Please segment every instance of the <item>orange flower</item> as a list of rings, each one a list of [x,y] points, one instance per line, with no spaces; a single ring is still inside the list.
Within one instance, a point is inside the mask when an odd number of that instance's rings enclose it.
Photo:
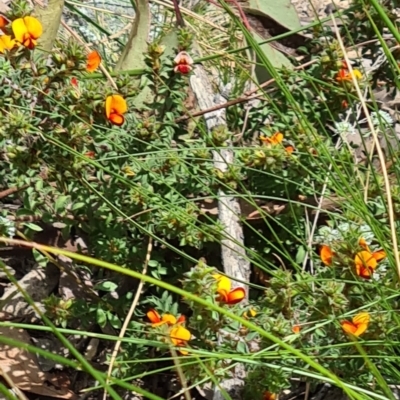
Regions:
[[[299,333],[301,329],[299,325],[294,325],[292,328],[293,333],[297,334]]]
[[[40,21],[35,18],[30,16],[25,16],[27,17],[15,19],[12,23],[12,29],[16,40],[22,44],[29,49],[33,49],[37,44],[37,40],[42,34],[43,30]]]
[[[352,76],[354,76],[357,80],[361,80],[362,79],[362,75],[360,71],[354,68],[351,74],[346,68],[341,68],[343,69],[340,69],[336,77],[336,80],[339,82],[347,81],[351,82],[352,80]]]
[[[356,274],[361,277],[366,279],[370,279],[373,274],[374,270],[377,268],[378,262],[385,258],[387,254],[383,250],[379,250],[372,253],[363,237],[359,241],[359,245],[364,249],[356,254],[354,261],[356,269]]]
[[[73,86],[78,87],[78,79],[76,77],[72,77],[70,81],[70,82]]]
[[[263,400],[276,400],[276,394],[274,394],[268,391],[265,391],[263,394]]]
[[[325,265],[330,266],[332,265],[334,253],[330,247],[326,245],[321,245],[320,250],[320,256],[321,260]]]
[[[87,57],[87,61],[86,70],[89,72],[94,72],[99,66],[101,62],[101,57],[99,53],[95,50],[91,52],[90,52]]]
[[[260,135],[260,140],[265,143],[268,144],[275,145],[280,144],[283,140],[284,137],[282,133],[278,132],[275,132],[271,137],[261,136]]]
[[[146,313],[148,314],[146,314],[148,318],[152,323],[152,327],[156,327],[161,325],[166,324],[170,326],[177,324],[177,320],[176,317],[171,314],[165,314],[161,317],[157,311],[153,309],[151,309],[151,310]]]
[[[370,319],[370,316],[368,312],[362,312],[353,317],[353,318],[351,322],[346,320],[341,323],[342,328],[345,333],[348,333],[358,337],[362,334],[367,330]]]
[[[179,72],[182,74],[187,74],[192,70],[193,60],[187,52],[182,51],[175,57],[174,61],[175,65],[174,70],[175,73]]]
[[[0,37],[0,53],[4,53],[5,50],[10,50],[14,47],[16,46],[16,41],[13,39],[8,35],[3,35],[1,36]]]
[[[231,283],[230,279],[225,276],[218,274],[214,274],[213,276],[217,281],[217,292],[219,296],[218,300],[222,302],[230,305],[237,304],[245,298],[246,294],[244,288],[239,287],[231,290]]]
[[[170,338],[172,342],[175,346],[185,346],[190,339],[191,339],[191,332],[182,326],[178,325],[174,327],[173,327],[170,332]],[[184,355],[185,355],[189,353],[185,350],[179,349],[180,353]]]
[[[125,120],[123,116],[127,111],[127,104],[125,100],[122,96],[118,95],[112,95],[107,97],[105,105],[106,111],[106,115],[109,121],[114,124],[119,126],[123,124]]]
[[[288,152],[290,154],[294,152],[294,147],[292,146],[289,146],[285,147],[286,152]]]

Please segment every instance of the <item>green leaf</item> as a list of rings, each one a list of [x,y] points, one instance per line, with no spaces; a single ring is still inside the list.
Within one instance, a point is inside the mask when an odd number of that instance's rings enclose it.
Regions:
[[[57,213],[61,213],[65,211],[65,207],[67,203],[69,200],[69,196],[62,195],[57,198],[57,199],[54,206],[55,210]]]
[[[103,328],[106,325],[107,321],[107,317],[106,312],[102,309],[98,308],[96,311],[96,320],[99,325],[99,326]]]
[[[294,30],[301,28],[301,24],[299,19],[298,14],[294,6],[292,5],[290,0],[249,0],[244,7],[242,6],[243,11],[251,15],[260,16],[268,19],[272,19],[282,26],[288,29],[289,31]]]
[[[39,232],[43,231],[43,229],[39,226],[33,223],[27,222],[23,224],[25,225],[23,226],[25,226],[34,231]]]
[[[36,4],[35,9],[35,13],[42,24],[43,28],[43,33],[38,42],[38,48],[43,50],[47,52],[51,51],[58,32],[61,20],[62,12],[64,5],[64,0],[49,0],[46,7],[41,7]]]
[[[49,259],[37,250],[36,249],[32,249],[32,252],[35,260],[41,268],[42,267],[46,267],[49,260],[47,260]]]
[[[107,292],[111,292],[115,290],[118,286],[116,283],[109,281],[104,281],[106,282],[101,282],[95,285],[95,290],[101,290]]]
[[[270,44],[266,43],[259,46],[268,59],[272,65],[276,68],[283,68],[281,67],[293,68],[293,66],[289,59],[282,53],[273,48]],[[257,57],[257,64],[255,70],[255,74],[257,78],[258,83],[260,84],[272,78],[271,74],[268,71],[263,65],[262,67],[262,61]],[[252,34],[256,42],[260,42],[264,39],[253,31]]]
[[[143,53],[147,52],[147,43],[150,30],[151,16],[149,2],[148,0],[137,0],[136,9],[136,15],[128,41],[116,66],[115,70],[117,71],[135,69],[141,69],[146,66]]]
[[[120,329],[122,325],[120,320],[116,315],[109,311],[108,310],[107,315],[108,321],[110,322],[111,326],[115,329]]]

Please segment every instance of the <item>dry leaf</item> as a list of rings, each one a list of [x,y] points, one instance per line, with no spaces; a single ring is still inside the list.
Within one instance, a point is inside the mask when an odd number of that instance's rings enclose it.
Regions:
[[[71,391],[65,388],[53,386],[50,382],[51,377],[42,371],[39,366],[36,355],[31,353],[26,350],[0,343],[0,375],[6,373],[11,379],[16,387],[24,391],[50,397],[65,399],[75,399],[76,395]],[[11,327],[0,327],[0,336],[8,337],[24,343],[31,344],[31,339],[28,333],[24,330]]]

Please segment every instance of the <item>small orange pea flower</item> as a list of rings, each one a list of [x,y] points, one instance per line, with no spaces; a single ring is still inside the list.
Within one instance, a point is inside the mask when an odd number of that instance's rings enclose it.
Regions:
[[[175,63],[174,72],[176,73],[178,72],[182,74],[187,74],[192,70],[193,60],[187,52],[182,51],[175,57],[174,62]]]
[[[146,314],[148,318],[152,323],[152,327],[162,326],[160,325],[166,324],[170,326],[174,325],[178,322],[177,321],[176,317],[171,314],[166,313],[161,317],[157,311],[153,309],[151,309]]]
[[[217,292],[219,296],[218,300],[222,302],[230,305],[237,304],[245,298],[246,294],[244,288],[239,287],[231,290],[231,283],[230,279],[225,276],[218,274],[214,274],[213,276],[217,281]]]
[[[292,146],[288,146],[286,147],[285,148],[286,152],[289,152],[287,153],[292,154],[294,151],[294,147]]]
[[[265,391],[263,394],[263,400],[275,400],[277,399],[276,394],[274,394],[268,391]]]
[[[125,120],[123,114],[127,113],[127,104],[125,100],[122,96],[118,95],[111,95],[107,97],[105,105],[107,119],[112,123],[119,126],[123,124]]]
[[[292,328],[293,333],[297,334],[299,333],[301,329],[299,325],[294,325]]]
[[[341,105],[342,108],[345,109],[349,106],[349,105],[347,100],[342,100]]]
[[[99,53],[95,50],[91,52],[90,52],[87,57],[87,61],[86,70],[89,72],[94,72],[99,66],[101,62],[101,57]]]
[[[362,312],[353,317],[352,321],[348,321],[346,320],[341,323],[342,328],[345,333],[348,333],[358,337],[362,334],[367,330],[370,319],[370,316],[368,312]]]
[[[177,325],[170,330],[170,338],[172,342],[175,346],[185,346],[190,339],[191,339],[191,335],[190,331],[183,327],[184,326]],[[179,349],[180,353],[184,355],[188,354],[187,350]]]
[[[349,81],[350,83],[352,80],[352,76],[354,76],[357,80],[361,80],[362,79],[362,75],[360,71],[354,68],[351,74],[347,69],[343,68],[341,69],[340,69],[336,77],[336,80],[339,82]]]
[[[326,245],[322,245],[320,248],[320,256],[321,260],[325,265],[330,266],[332,265],[334,253],[330,247]]]
[[[278,132],[275,132],[271,137],[261,136],[260,135],[260,140],[264,143],[274,145],[280,144],[283,140],[284,137],[282,133]]]
[[[76,77],[72,77],[70,81],[71,84],[76,87],[78,86],[78,79]]]
[[[16,40],[22,44],[27,48],[31,50],[37,45],[37,39],[42,35],[43,29],[41,24],[39,20],[35,18],[30,16],[25,16],[27,17],[15,19],[12,23],[12,29]]]
[[[359,244],[364,250],[357,253],[354,259],[356,270],[356,274],[361,277],[365,279],[370,279],[378,265],[378,262],[385,258],[386,254],[384,250],[380,250],[373,252],[370,250],[364,238],[360,238]]]
[[[15,47],[17,43],[16,42],[15,40],[10,37],[12,36],[7,35],[3,35],[1,36],[0,37],[0,53],[4,53],[5,50],[10,50]]]

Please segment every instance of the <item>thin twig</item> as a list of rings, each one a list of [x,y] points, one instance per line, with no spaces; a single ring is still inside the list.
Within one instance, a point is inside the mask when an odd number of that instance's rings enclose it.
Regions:
[[[107,373],[106,382],[107,383],[109,382],[115,361],[122,343],[122,340],[125,334],[134,312],[138,303],[143,288],[144,282],[143,280],[140,280],[136,293],[128,313],[126,317],[123,325],[119,334],[117,342],[115,344]],[[148,245],[147,250],[146,256],[143,267],[142,275],[146,275],[147,271],[148,264],[150,260],[152,250],[153,242],[152,237],[149,237]],[[103,400],[106,400],[107,395],[107,391],[105,389],[103,396]]]

